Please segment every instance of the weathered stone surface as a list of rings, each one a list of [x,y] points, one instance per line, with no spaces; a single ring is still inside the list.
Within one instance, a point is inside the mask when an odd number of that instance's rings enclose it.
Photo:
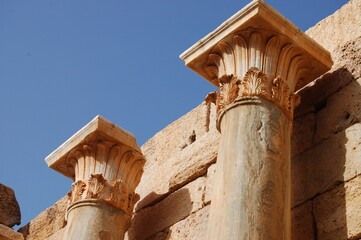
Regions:
[[[174,122],[157,134],[142,146],[142,150],[147,160],[144,169],[142,180],[137,188],[137,192],[141,197],[136,209],[140,209],[159,200],[169,193],[178,189],[194,179],[205,174],[209,165],[216,160],[219,138],[219,134],[215,128],[215,108],[213,104],[203,104],[199,106],[181,118]]]
[[[292,224],[291,228],[292,232],[292,240],[314,240],[316,235],[315,230],[315,224],[313,215],[312,210],[312,201],[308,201],[303,204],[299,206],[292,209],[292,221],[291,219]]]
[[[22,234],[15,231],[9,227],[8,227],[4,225],[0,224],[0,240],[23,240],[24,238]]]
[[[15,225],[19,225],[21,222],[21,217],[20,208],[18,203],[16,199],[14,191],[10,188],[2,184],[0,184],[0,223],[9,227],[13,227]]]
[[[350,73],[357,79],[361,77],[361,32],[359,36],[359,37],[356,38],[349,41],[344,45],[341,47],[336,49],[333,53],[333,57],[335,60],[334,68],[338,68],[343,67],[347,68]],[[359,23],[360,25],[361,27],[361,23]]]
[[[353,124],[361,121],[361,79],[353,82],[332,96],[328,98],[326,107],[321,110],[317,113],[317,127],[315,137],[315,142],[325,139],[329,137],[338,132],[342,131]]]
[[[19,229],[19,232],[22,233],[27,240],[35,240],[44,239],[52,235],[56,232],[61,229],[66,225],[65,218],[65,214],[68,200],[68,196],[65,196],[58,201],[52,206],[47,209],[41,213],[34,219],[25,226]]]
[[[361,16],[360,12],[361,6],[361,0],[351,0],[340,9],[333,14],[319,22],[313,27],[306,31],[306,35],[307,34],[331,52],[338,47],[355,38],[361,36]]]
[[[63,238],[64,233],[65,229],[66,228],[63,228],[59,230],[52,235],[48,237],[45,239],[43,240],[62,240]]]
[[[315,114],[313,113],[309,113],[294,120],[293,125],[293,132],[291,140],[291,150],[292,156],[295,156],[299,154],[313,145],[313,141],[316,124],[315,119]]]
[[[292,206],[297,205],[309,199],[330,189],[341,182],[349,180],[357,175],[361,173],[361,145],[361,124],[356,124],[320,143],[294,158],[292,164],[292,181],[293,197]]]
[[[355,80],[353,75],[349,71],[347,68],[336,68],[338,69],[333,69],[319,78],[307,85],[298,92],[301,98],[301,102],[299,106],[295,110],[295,119],[310,112],[315,113],[321,109],[325,106],[327,102],[327,98],[331,96],[338,91],[347,85],[351,82]]]
[[[207,223],[209,211],[209,206],[207,206],[192,214],[185,219],[176,223],[172,226],[158,233],[147,239],[148,240],[161,240],[176,239],[199,240],[206,240]]]
[[[344,45],[336,49],[334,53],[334,64],[332,69],[327,73],[310,83],[299,91],[298,93],[301,97],[301,103],[295,110],[295,118],[296,118],[309,112],[316,112],[325,107],[328,98],[356,79],[361,78],[361,37],[359,37],[350,41]]]
[[[314,201],[314,214],[317,227],[317,240],[333,240],[360,239],[361,237],[361,194],[361,176],[359,176],[345,183],[318,197]]]
[[[189,215],[197,211],[203,207],[203,201],[205,190],[205,185],[206,177],[201,177],[199,178],[173,193],[161,201],[153,205],[140,210],[134,214],[131,227],[128,232],[129,238],[131,240],[139,240],[146,239],[187,217]]]
[[[207,172],[206,187],[205,191],[204,204],[208,205],[209,204],[211,203],[212,197],[214,190],[215,181],[216,167],[217,166],[216,164],[213,164],[208,168]]]

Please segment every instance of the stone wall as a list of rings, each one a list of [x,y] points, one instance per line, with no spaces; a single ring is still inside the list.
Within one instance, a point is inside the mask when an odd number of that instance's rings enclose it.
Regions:
[[[331,16],[323,20],[306,32],[332,52],[334,65],[331,70],[299,91],[303,102],[295,111],[294,132],[292,140],[292,240],[361,239],[361,153],[361,25],[360,0],[352,0]],[[142,146],[142,151],[147,159],[142,180],[137,189],[141,197],[136,207],[132,225],[126,237],[128,240],[205,239],[208,215],[211,201],[219,138],[219,134],[215,128],[215,106],[203,103],[159,132]],[[46,239],[50,240],[61,239],[64,224],[64,214],[66,206],[64,198],[41,214],[20,231],[29,239]]]

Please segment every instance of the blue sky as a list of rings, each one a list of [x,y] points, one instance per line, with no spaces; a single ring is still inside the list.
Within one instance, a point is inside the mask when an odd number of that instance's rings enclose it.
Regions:
[[[178,56],[201,38],[213,30],[250,1],[238,0],[196,0],[168,1],[155,0],[121,1],[109,0],[105,1],[85,0],[30,0],[24,1],[0,0],[0,155],[0,182],[14,189],[22,212],[22,226],[66,194],[70,190],[71,180],[48,168],[43,159],[94,117],[99,114],[134,134],[140,146],[159,131],[201,103],[206,95],[215,89],[208,82],[187,68]],[[347,0],[268,0],[267,2],[304,31],[335,11],[347,2]]]

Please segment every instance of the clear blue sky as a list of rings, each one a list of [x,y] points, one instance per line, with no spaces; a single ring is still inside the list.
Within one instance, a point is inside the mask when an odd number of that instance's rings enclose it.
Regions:
[[[207,93],[214,90],[210,84],[185,66],[178,56],[197,41],[214,29],[249,2],[244,0],[183,0],[179,1],[159,0],[118,1],[112,0],[103,1],[97,0],[30,0],[24,1],[0,0],[0,173],[0,182],[14,189],[22,212],[22,226],[28,222],[67,193],[71,186],[71,180],[48,168],[43,159],[94,117],[99,114],[134,134],[140,145],[166,126],[202,102]],[[271,0],[267,2],[304,31],[345,4],[347,0]]]

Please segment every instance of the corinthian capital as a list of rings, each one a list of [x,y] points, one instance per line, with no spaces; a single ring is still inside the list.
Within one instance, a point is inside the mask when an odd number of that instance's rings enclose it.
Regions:
[[[255,0],[225,22],[221,26],[194,45],[180,56],[185,61],[186,65],[209,81],[221,90],[217,101],[219,110],[245,96],[258,96],[275,103],[288,117],[292,119],[293,108],[298,105],[300,98],[294,93],[299,89],[325,72],[331,67],[332,63],[329,53],[305,34],[298,29],[272,8],[261,0]],[[208,99],[216,99],[208,97]]]
[[[69,193],[70,197],[70,204],[79,200],[92,199],[97,199],[102,200],[126,213],[131,217],[135,203],[139,200],[139,196],[134,191],[136,187],[139,183],[143,172],[143,167],[145,163],[145,159],[137,145],[136,141],[133,135],[118,127],[98,115],[87,125],[78,132],[45,159],[49,167],[76,181],[72,185],[72,189]]]

